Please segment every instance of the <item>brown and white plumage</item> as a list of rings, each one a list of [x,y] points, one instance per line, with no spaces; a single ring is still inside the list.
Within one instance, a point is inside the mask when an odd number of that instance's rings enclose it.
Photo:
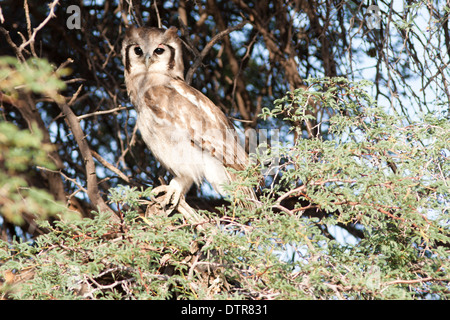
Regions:
[[[223,186],[239,178],[226,168],[241,170],[249,163],[248,157],[238,140],[235,129],[220,109],[202,93],[186,83],[183,78],[184,65],[183,67],[181,42],[173,27],[168,30],[144,27],[127,29],[126,37],[123,43],[122,53],[125,70],[125,81],[130,98],[138,113],[137,125],[145,142],[159,162],[172,173],[174,177],[166,191],[173,193],[174,202],[178,202],[180,196],[185,194],[193,183],[200,185],[205,178],[220,195],[226,195]],[[243,193],[252,200],[256,200],[256,196],[252,188],[242,187]]]

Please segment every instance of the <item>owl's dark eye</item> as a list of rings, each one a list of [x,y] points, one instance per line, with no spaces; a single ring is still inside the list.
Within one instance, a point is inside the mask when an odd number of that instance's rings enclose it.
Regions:
[[[155,49],[154,52],[155,54],[160,55],[164,53],[165,49],[159,47]]]
[[[137,45],[134,49],[134,51],[137,56],[142,56],[143,54],[143,53],[142,49],[138,46]]]

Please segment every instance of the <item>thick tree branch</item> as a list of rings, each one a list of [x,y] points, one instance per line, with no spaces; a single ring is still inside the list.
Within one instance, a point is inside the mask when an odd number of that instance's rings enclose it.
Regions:
[[[86,171],[87,186],[88,196],[95,207],[104,212],[113,212],[111,208],[107,205],[101,196],[99,191],[95,164],[91,150],[82,130],[77,117],[71,109],[68,104],[62,103],[58,104],[64,115],[66,121],[77,143],[79,149],[82,156]],[[114,219],[118,219],[117,216],[113,215]]]

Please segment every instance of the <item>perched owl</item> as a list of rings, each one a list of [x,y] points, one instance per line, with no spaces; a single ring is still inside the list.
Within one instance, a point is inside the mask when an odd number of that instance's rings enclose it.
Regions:
[[[219,194],[227,196],[223,186],[232,181],[239,180],[238,176],[227,170],[228,167],[238,170],[243,169],[249,162],[247,154],[240,144],[233,126],[221,110],[201,92],[190,86],[184,80],[184,70],[181,41],[177,35],[177,29],[173,27],[166,29],[146,27],[127,29],[122,48],[125,78],[128,94],[138,113],[137,124],[144,141],[158,160],[174,177],[167,186],[161,186],[155,189],[156,193],[167,193],[162,204],[176,206],[181,196],[189,190],[193,183],[199,185],[206,179]],[[254,190],[248,187],[240,187],[244,195],[256,204],[256,196]]]

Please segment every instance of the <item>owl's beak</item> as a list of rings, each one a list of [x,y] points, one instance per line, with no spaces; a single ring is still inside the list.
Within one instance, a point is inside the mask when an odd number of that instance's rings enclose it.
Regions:
[[[151,55],[147,54],[145,56],[145,66],[148,68],[150,66],[151,62]]]

